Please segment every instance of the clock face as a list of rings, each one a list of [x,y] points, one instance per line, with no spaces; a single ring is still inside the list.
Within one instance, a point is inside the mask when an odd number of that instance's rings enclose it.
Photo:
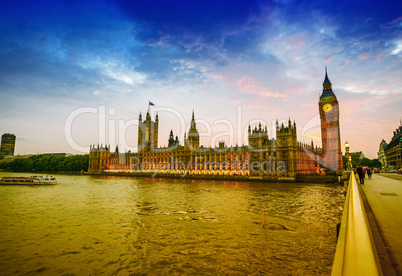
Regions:
[[[326,112],[330,112],[332,109],[333,108],[331,104],[328,103],[323,106],[323,111]]]

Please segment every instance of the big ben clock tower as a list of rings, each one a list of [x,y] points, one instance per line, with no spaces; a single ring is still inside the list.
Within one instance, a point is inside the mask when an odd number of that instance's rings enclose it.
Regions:
[[[325,79],[323,85],[323,91],[320,97],[319,102],[319,109],[321,124],[321,136],[322,140],[323,156],[324,166],[334,171],[338,170],[343,169],[343,164],[341,148],[341,143],[339,123],[339,104],[337,99],[335,95],[332,90],[332,86],[327,74],[327,69],[325,69]]]

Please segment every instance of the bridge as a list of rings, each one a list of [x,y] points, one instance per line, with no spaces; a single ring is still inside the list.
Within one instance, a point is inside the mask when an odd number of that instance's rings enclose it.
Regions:
[[[348,185],[346,199],[339,234],[337,246],[332,271],[332,275],[402,275],[402,237],[401,233],[402,225],[402,201],[400,197],[402,194],[402,176],[393,175],[395,179],[373,174],[372,179],[365,179],[365,184],[359,184],[352,172]]]

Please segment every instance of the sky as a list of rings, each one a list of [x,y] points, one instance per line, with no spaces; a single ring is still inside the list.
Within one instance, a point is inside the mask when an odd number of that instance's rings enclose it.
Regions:
[[[278,0],[274,1],[194,0],[125,1],[121,0],[78,1],[68,0],[36,1],[2,0],[0,6],[0,133],[13,133],[17,136],[15,154],[31,154],[57,152],[88,154],[90,145],[101,143],[119,147],[121,151],[136,151],[139,113],[144,117],[148,109],[153,119],[158,112],[159,120],[159,147],[167,146],[170,129],[182,141],[193,111],[201,137],[201,144],[214,147],[222,139],[230,146],[247,144],[247,125],[267,125],[270,139],[275,137],[275,122],[296,121],[299,142],[321,144],[318,115],[318,100],[322,91],[326,65],[330,81],[340,105],[340,126],[342,145],[348,140],[352,152],[361,151],[370,159],[376,158],[381,140],[389,142],[402,117],[402,2],[386,0],[376,1],[322,1]]]

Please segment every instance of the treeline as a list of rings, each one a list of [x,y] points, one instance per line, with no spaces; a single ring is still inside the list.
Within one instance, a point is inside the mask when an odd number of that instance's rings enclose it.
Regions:
[[[79,172],[83,170],[88,172],[89,155],[87,154],[85,155],[74,155],[70,156],[56,155],[37,155],[22,159],[16,159],[11,162],[5,163],[0,163],[0,169],[9,171],[28,172],[38,171],[39,172]]]
[[[377,159],[370,159],[365,157],[363,158],[359,158],[359,155],[354,153],[351,153],[352,161],[352,165],[354,168],[360,165],[365,167],[366,166],[373,168],[381,168],[381,162]],[[343,156],[343,161],[345,165],[347,161],[347,157]]]

